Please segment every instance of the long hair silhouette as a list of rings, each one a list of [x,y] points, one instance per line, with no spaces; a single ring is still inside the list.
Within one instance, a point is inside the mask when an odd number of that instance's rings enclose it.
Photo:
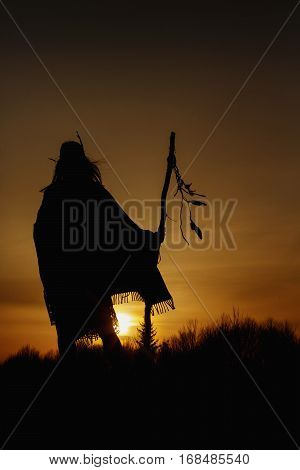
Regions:
[[[41,190],[43,192],[57,182],[84,182],[88,181],[102,183],[102,177],[98,165],[87,157],[82,144],[74,141],[66,141],[61,145],[59,158],[58,160],[50,159],[56,162],[52,183]]]

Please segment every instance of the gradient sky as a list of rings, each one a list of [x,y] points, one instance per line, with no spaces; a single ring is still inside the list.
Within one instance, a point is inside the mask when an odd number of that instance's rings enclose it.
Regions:
[[[54,166],[47,158],[57,155],[61,142],[74,138],[75,131],[79,129],[88,154],[99,160],[105,185],[121,203],[130,198],[150,199],[159,197],[162,184],[170,129],[177,132],[177,158],[180,169],[185,170],[295,5],[296,1],[222,1],[148,2],[56,1],[11,1],[5,3],[18,24],[130,192],[129,196],[2,7],[0,7],[1,49],[1,200],[0,359],[28,343],[44,352],[56,346],[55,329],[50,327],[43,300],[32,236],[32,228],[41,199],[39,189],[49,183]],[[188,248],[171,254],[188,282],[182,276],[164,249],[160,268],[177,306],[176,311],[154,318],[160,337],[175,333],[188,319],[197,318],[203,325],[238,306],[243,314],[260,319],[288,320],[297,326],[299,321],[299,157],[299,61],[300,9],[294,14],[214,134],[187,173],[187,179],[211,200],[238,199],[238,204],[230,224],[238,250],[192,250]],[[120,312],[130,313],[133,319],[132,334],[143,313],[143,304],[133,303],[118,308]],[[206,307],[201,306],[188,283],[193,287]]]

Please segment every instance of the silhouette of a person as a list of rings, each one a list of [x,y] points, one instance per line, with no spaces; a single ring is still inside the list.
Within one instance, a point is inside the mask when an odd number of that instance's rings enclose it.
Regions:
[[[40,274],[44,289],[44,295],[51,323],[56,325],[59,351],[63,353],[67,350],[75,352],[78,341],[92,341],[101,337],[105,351],[115,351],[122,347],[116,332],[117,320],[113,304],[126,302],[130,299],[144,301],[148,319],[155,310],[160,313],[174,307],[173,300],[157,267],[159,248],[161,237],[158,232],[143,230],[133,222],[104,187],[98,166],[85,155],[82,143],[71,141],[62,144],[51,184],[42,190],[44,196],[34,227],[34,239],[38,258]]]

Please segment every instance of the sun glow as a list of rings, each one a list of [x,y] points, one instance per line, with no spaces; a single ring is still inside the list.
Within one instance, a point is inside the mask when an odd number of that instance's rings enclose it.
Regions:
[[[130,315],[126,313],[121,312],[117,314],[119,325],[119,334],[122,335],[126,335],[129,333],[129,329],[133,324],[132,319]]]

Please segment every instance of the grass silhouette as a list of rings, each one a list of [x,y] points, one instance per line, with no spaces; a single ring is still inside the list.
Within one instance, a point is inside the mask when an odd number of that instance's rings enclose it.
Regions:
[[[222,316],[217,326],[199,327],[196,321],[190,322],[174,336],[160,344],[155,352],[149,353],[137,347],[137,342],[127,340],[121,358],[107,357],[101,347],[80,348],[75,358],[63,361],[23,421],[7,444],[6,448],[20,449],[217,449],[294,449],[296,445],[282,426],[224,339],[224,334],[280,417],[296,442],[300,442],[299,427],[299,360],[300,340],[289,324],[270,320],[260,323],[234,312],[233,316]],[[2,395],[1,405],[1,443],[5,440],[34,396],[59,359],[53,352],[42,356],[35,350],[27,346],[1,364],[0,371]]]

